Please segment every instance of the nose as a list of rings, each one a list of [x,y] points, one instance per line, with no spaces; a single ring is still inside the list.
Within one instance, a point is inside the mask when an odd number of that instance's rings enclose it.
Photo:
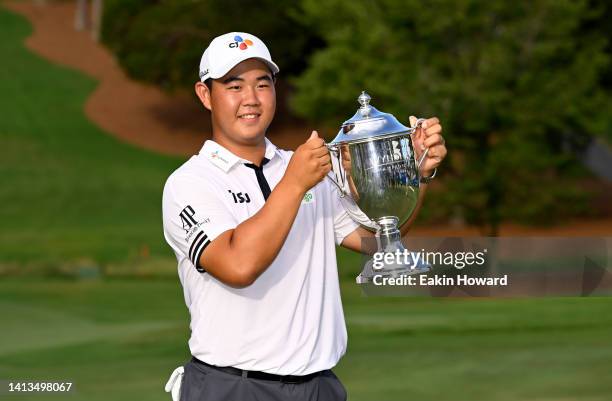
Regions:
[[[258,99],[256,88],[249,86],[245,92],[244,90],[243,106],[259,106],[260,104],[259,97]]]

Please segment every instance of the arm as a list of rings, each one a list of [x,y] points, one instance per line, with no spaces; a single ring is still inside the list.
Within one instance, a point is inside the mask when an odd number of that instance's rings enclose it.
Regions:
[[[235,287],[244,287],[250,285],[269,265],[274,259],[280,250],[287,236],[295,218],[304,194],[299,187],[294,186],[283,178],[272,192],[264,205],[255,215],[238,225],[235,229],[229,230],[221,234],[205,249],[200,258],[200,265],[205,267],[207,272],[226,284]]]
[[[329,153],[322,140],[314,131],[309,140],[297,149],[291,160],[283,178],[272,192],[265,204],[257,213],[236,227],[221,234],[206,248],[200,257],[200,265],[205,267],[206,271],[225,284],[238,288],[250,285],[266,270],[278,254],[290,230],[298,211],[305,192],[324,178],[331,168]]]

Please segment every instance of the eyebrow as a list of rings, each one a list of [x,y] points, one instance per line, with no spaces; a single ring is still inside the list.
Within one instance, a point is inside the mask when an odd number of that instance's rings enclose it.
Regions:
[[[223,84],[227,84],[234,81],[239,81],[244,82],[244,79],[237,76],[230,76],[228,77],[222,81]],[[256,78],[257,81],[263,80],[267,81],[272,82],[272,78],[268,75],[267,74]]]
[[[245,80],[237,76],[230,76],[224,80],[223,81],[223,82],[221,83],[226,84],[233,81],[243,81]]]

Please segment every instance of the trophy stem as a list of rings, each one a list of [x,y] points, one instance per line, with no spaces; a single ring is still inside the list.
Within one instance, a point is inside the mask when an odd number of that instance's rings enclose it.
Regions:
[[[397,257],[393,263],[384,262],[382,267],[378,266],[384,258],[380,258],[379,263],[375,265],[375,258],[370,259],[366,264],[356,280],[357,284],[362,284],[369,283],[373,281],[374,276],[379,275],[383,277],[397,277],[403,275],[421,274],[430,270],[431,266],[423,261],[416,262],[412,255],[404,246],[401,241],[401,234],[397,226],[399,221],[398,217],[392,216],[385,216],[375,220],[379,227],[375,236],[377,243],[377,254],[393,254],[394,256],[401,255],[399,264],[397,261]]]
[[[401,243],[401,234],[397,226],[399,219],[394,216],[389,216],[376,219],[376,223],[380,226],[375,235],[379,252],[395,252],[397,249],[402,250],[405,248]]]

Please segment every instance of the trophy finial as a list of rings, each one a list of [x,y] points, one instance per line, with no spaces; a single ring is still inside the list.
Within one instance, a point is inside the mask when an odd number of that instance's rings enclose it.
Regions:
[[[362,91],[362,92],[357,99],[361,106],[359,110],[361,116],[365,118],[369,117],[370,111],[371,111],[371,107],[369,105],[371,98],[365,91]]]
[[[371,99],[371,97],[364,91],[362,91],[362,92],[358,98],[358,101],[362,107],[364,107],[368,106]]]

